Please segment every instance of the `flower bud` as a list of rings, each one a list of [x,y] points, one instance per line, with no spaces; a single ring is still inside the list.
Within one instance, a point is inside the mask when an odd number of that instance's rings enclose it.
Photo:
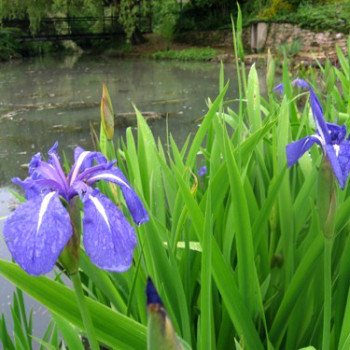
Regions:
[[[105,84],[103,84],[103,92],[101,102],[101,117],[102,125],[108,140],[113,140],[114,132],[114,117],[113,108],[109,94],[107,88]]]
[[[335,194],[335,176],[328,158],[324,156],[320,167],[318,179],[317,199],[317,203],[319,215],[320,223],[323,233],[326,238],[332,238],[334,234],[335,219],[336,215],[336,210],[337,206]]]
[[[148,349],[168,350],[180,350],[184,348],[179,342],[171,322],[164,307],[160,298],[151,279],[148,278],[146,290],[147,300],[148,321],[147,346]]]

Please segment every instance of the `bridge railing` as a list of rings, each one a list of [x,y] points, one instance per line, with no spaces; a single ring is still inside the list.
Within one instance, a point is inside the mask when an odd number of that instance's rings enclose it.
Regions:
[[[15,27],[21,29],[22,32],[29,37],[62,36],[74,36],[100,34],[121,34],[125,32],[118,21],[117,17],[112,16],[110,17],[62,17],[42,18],[37,33],[33,34],[30,29],[30,24],[28,19],[20,20],[11,20],[2,22],[4,27]],[[143,32],[147,32],[151,31],[151,19],[147,17],[140,17],[138,21],[138,28]]]

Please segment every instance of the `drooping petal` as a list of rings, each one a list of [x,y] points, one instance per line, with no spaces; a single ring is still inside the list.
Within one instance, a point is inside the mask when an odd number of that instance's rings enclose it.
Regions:
[[[95,171],[87,176],[86,175],[85,179],[89,185],[91,185],[98,181],[103,180],[110,182],[116,183],[117,185],[122,186],[131,187],[130,185],[122,173],[120,172],[115,171],[113,167],[113,170],[103,170]]]
[[[149,221],[149,216],[141,200],[134,190],[131,187],[121,186],[121,190],[123,194],[126,203],[129,211],[132,217],[134,222],[138,225],[142,225],[141,224]]]
[[[141,200],[129,183],[124,175],[118,167],[114,167],[110,170],[108,170],[97,172],[94,175],[87,179],[88,184],[92,184],[96,181],[103,180],[115,183],[119,185],[123,194],[126,203],[129,211],[135,223],[139,225],[150,220],[147,212],[143,205]]]
[[[274,91],[276,91],[280,94],[282,95],[284,90],[284,88],[283,83],[282,83],[278,84],[278,85],[274,87]]]
[[[122,192],[129,211],[135,223],[138,225],[149,221],[149,216],[141,200],[129,183],[124,175],[121,170],[117,167],[113,167],[112,172],[117,176],[121,178],[127,185],[121,185],[120,187]]]
[[[328,144],[326,146],[326,155],[332,167],[334,173],[338,181],[341,188],[342,189],[345,187],[346,179],[343,174],[342,167],[341,169],[340,163],[337,156],[339,154],[339,150],[338,145],[334,145]]]
[[[72,229],[69,215],[61,203],[57,193],[51,192],[43,196],[36,196],[19,206],[6,221],[4,227],[3,234],[8,247],[15,261],[28,273],[32,275],[39,275],[44,274],[52,270],[56,261],[72,234]]]
[[[339,145],[338,156],[339,163],[343,174],[344,181],[346,182],[348,178],[350,171],[350,143],[347,139]]]
[[[292,86],[296,86],[307,89],[310,89],[310,85],[305,81],[302,79],[296,78],[298,79],[296,79],[292,82]]]
[[[22,187],[25,192],[25,195],[26,199],[30,199],[34,197],[35,197],[41,193],[41,189],[37,186],[36,181],[29,177],[28,176],[25,180],[21,180],[21,179],[17,177],[10,180],[14,183]]]
[[[306,137],[301,139],[286,146],[286,151],[287,161],[288,167],[290,167],[298,161],[300,157],[302,157],[304,154],[306,152],[311,148],[314,143],[318,143],[322,146],[320,139],[318,136],[308,136]]]
[[[136,236],[133,228],[128,222],[121,211],[105,196],[100,193],[95,196],[89,195],[85,197],[84,204],[83,233],[83,240],[85,249],[87,254],[95,265],[106,270],[118,272],[123,272],[129,269],[132,263],[134,249],[137,243]]]

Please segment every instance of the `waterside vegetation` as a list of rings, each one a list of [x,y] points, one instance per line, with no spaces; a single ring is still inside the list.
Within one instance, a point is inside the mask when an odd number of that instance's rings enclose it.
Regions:
[[[114,1],[74,0],[69,1],[61,0],[40,1],[28,0],[24,2],[8,0],[0,0],[0,18],[2,25],[0,36],[0,60],[6,60],[23,56],[44,54],[51,51],[62,51],[62,45],[55,43],[41,43],[27,44],[18,41],[18,36],[27,35],[35,35],[48,29],[48,24],[42,18],[59,20],[51,25],[50,30],[58,34],[62,33],[63,28],[69,27],[75,18],[86,19],[90,20],[80,20],[68,29],[72,33],[97,33],[101,31],[114,31],[118,26],[125,34],[124,39],[104,40],[106,39],[82,40],[75,39],[74,43],[83,49],[95,49],[101,51],[120,47],[120,40],[125,40],[128,47],[132,44],[137,45],[145,40],[143,33],[150,32],[160,36],[167,44],[167,49],[171,49],[171,44],[179,34],[187,31],[212,30],[231,28],[231,22],[230,17],[237,18],[237,9],[235,3],[231,1],[195,0],[181,3],[171,0],[150,2],[146,0],[139,1],[129,0]],[[242,8],[244,19],[242,25],[246,27],[253,23],[261,21],[270,23],[283,22],[292,23],[314,31],[331,31],[348,33],[350,29],[350,3],[345,0],[256,0],[252,1],[242,0],[238,2]],[[174,53],[164,54],[156,53],[156,57],[166,55],[167,59],[179,55]],[[113,19],[108,23],[104,21],[104,17]],[[18,33],[24,29],[26,33]],[[195,59],[197,55],[189,55]]]
[[[336,68],[329,63],[320,67],[321,81],[311,74],[309,83],[315,88],[310,107],[309,92],[293,88],[287,62],[283,64],[281,96],[273,89],[277,82],[273,57],[268,57],[266,79],[268,95],[261,96],[255,65],[247,75],[240,36],[242,20],[238,16],[237,31],[233,32],[236,60],[239,95],[236,101],[228,101],[225,97],[230,85],[226,82],[222,65],[218,85],[218,97],[213,101],[208,100],[208,110],[194,136],[189,135],[184,145],[177,145],[170,134],[166,147],[155,137],[137,108],[137,132],[128,127],[124,138],[114,143],[111,137],[113,109],[107,91],[102,98],[100,138],[94,130],[94,145],[110,160],[115,159],[146,207],[150,220],[141,226],[134,226],[138,241],[131,268],[125,273],[106,272],[94,266],[80,245],[78,275],[83,287],[80,297],[92,319],[87,323],[76,302],[76,295],[59,277],[68,270],[56,270],[56,280],[29,275],[13,262],[0,260],[0,274],[45,306],[51,312],[52,320],[42,339],[30,337],[33,322],[24,313],[21,292],[15,296],[13,305],[14,333],[9,332],[4,317],[0,320],[0,338],[5,349],[31,349],[33,341],[48,349],[82,349],[81,337],[87,335],[96,349],[100,345],[109,348],[147,349],[147,314],[145,291],[148,275],[153,279],[178,338],[174,338],[177,348],[194,349],[282,349],[321,348],[323,343],[340,350],[348,349],[350,342],[350,293],[349,233],[350,187],[343,182],[341,190],[330,174],[328,183],[336,185],[331,198],[338,210],[332,212],[332,244],[329,249],[322,213],[329,208],[326,195],[320,208],[318,182],[323,153],[315,146],[291,168],[287,169],[286,146],[292,142],[316,133],[314,120],[309,116],[314,112],[315,98],[321,102],[326,122],[350,125],[350,65],[343,52],[337,50],[340,66]],[[132,219],[118,188],[105,182],[99,185],[99,190],[122,209],[127,218]]]
[[[152,54],[151,53],[151,57],[155,59],[171,59],[183,61],[210,61],[216,57],[218,53],[215,49],[208,47],[205,48],[193,48],[178,50],[171,50],[157,51]]]

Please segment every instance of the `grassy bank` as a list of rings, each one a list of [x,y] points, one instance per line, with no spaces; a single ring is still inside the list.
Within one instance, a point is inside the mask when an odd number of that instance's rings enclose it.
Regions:
[[[212,48],[208,47],[204,48],[197,48],[193,47],[193,48],[184,49],[180,50],[169,50],[157,51],[150,55],[154,59],[166,59],[186,61],[209,61],[215,58],[218,54],[216,50]]]

